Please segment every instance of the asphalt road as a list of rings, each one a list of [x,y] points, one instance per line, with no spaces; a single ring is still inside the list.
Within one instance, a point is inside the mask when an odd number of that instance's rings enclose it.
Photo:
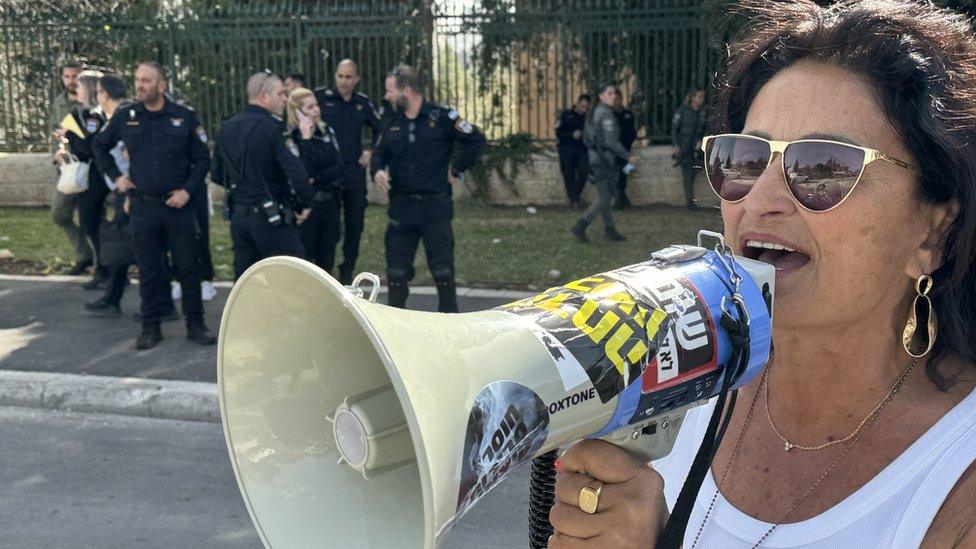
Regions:
[[[0,546],[15,548],[64,548],[95,547],[103,549],[128,548],[258,548],[262,547],[237,489],[220,428],[217,424],[0,407],[0,520]],[[465,516],[443,542],[444,548],[471,549],[527,546],[527,519],[528,467],[522,467],[490,493]],[[322,547],[342,547],[325,543]]]
[[[20,280],[10,277],[0,277],[0,369],[216,382],[216,346],[202,347],[185,339],[185,327],[183,321],[163,323],[164,340],[155,348],[148,351],[137,351],[133,346],[141,328],[132,318],[139,308],[138,286],[133,285],[126,289],[122,305],[123,317],[110,319],[91,316],[83,308],[83,303],[100,297],[101,291],[84,291],[81,286],[82,280],[68,282],[42,279]],[[513,297],[469,297],[460,292],[459,305],[463,312],[488,309],[511,301]],[[230,288],[218,288],[218,298],[205,304],[206,322],[215,335],[218,331],[221,312]],[[410,296],[408,308],[429,311],[436,311],[436,296],[415,293]],[[378,301],[385,302],[385,295],[381,294]]]

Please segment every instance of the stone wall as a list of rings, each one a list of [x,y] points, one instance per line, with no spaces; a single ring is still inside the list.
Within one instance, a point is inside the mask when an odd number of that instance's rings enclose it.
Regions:
[[[502,205],[563,205],[567,202],[555,151],[546,151],[533,156],[531,161],[521,167],[514,185],[494,177],[489,187],[489,198],[492,203]],[[41,206],[50,204],[56,173],[47,153],[0,153],[0,206]],[[629,178],[628,195],[634,204],[641,205],[658,203],[685,205],[680,169],[672,166],[670,146],[652,146],[635,149],[639,159],[638,169]],[[718,204],[717,199],[708,187],[700,171],[695,183],[695,195],[702,205]],[[471,194],[473,183],[468,179],[455,190],[456,200],[466,200]],[[372,182],[368,182],[369,200],[375,203],[384,203],[387,199],[378,192]],[[215,204],[223,202],[223,189],[211,184],[211,191]],[[593,200],[596,194],[594,185],[586,185],[583,196],[585,202]]]

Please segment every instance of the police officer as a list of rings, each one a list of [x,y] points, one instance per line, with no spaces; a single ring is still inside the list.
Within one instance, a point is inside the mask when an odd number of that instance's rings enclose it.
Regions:
[[[637,136],[636,121],[632,111],[623,106],[623,98],[622,93],[618,88],[613,105],[613,110],[618,122],[620,130],[620,142],[627,151],[630,152]],[[626,160],[618,158],[617,163],[619,169],[616,190],[616,202],[615,206],[619,209],[624,209],[630,207],[631,203],[626,194],[627,179],[629,174],[624,168],[627,163]]]
[[[199,230],[193,208],[187,207],[192,195],[202,189],[210,165],[205,133],[193,111],[168,99],[165,94],[167,87],[165,70],[156,62],[145,62],[138,65],[134,75],[137,102],[119,108],[105,128],[95,139],[93,150],[101,170],[115,181],[118,190],[131,196],[130,227],[139,274],[143,331],[136,341],[137,349],[149,349],[161,342],[160,320],[170,301],[168,271],[164,264],[167,247],[179,271],[183,292],[182,308],[186,322],[188,339],[204,345],[214,344],[216,340],[204,323],[197,260]],[[123,175],[110,152],[120,140],[124,142],[130,161],[128,176]]]
[[[672,122],[671,136],[673,148],[672,156],[675,160],[675,166],[681,165],[684,189],[688,209],[693,211],[701,209],[694,200],[694,183],[696,166],[700,165],[699,156],[701,152],[699,147],[705,132],[705,116],[703,110],[705,99],[705,91],[698,87],[693,87],[686,95],[682,103],[675,112]]]
[[[588,164],[587,151],[582,139],[585,117],[590,105],[591,97],[586,94],[581,94],[572,109],[563,110],[556,123],[557,147],[561,171],[567,196],[571,207],[578,208],[580,204],[580,196],[586,181],[588,173]]]
[[[307,218],[312,199],[309,177],[299,158],[299,149],[289,136],[282,116],[287,98],[286,91],[280,78],[265,71],[251,75],[247,83],[249,106],[224,122],[215,139],[213,180],[229,190],[230,228],[234,251],[235,277],[240,277],[251,265],[264,258],[279,255],[306,257],[297,226]]]
[[[310,217],[299,228],[307,259],[331,274],[334,265],[336,245],[340,238],[339,219],[339,200],[341,179],[346,173],[334,130],[322,120],[317,100],[312,91],[305,88],[297,88],[289,94],[287,115],[291,140],[298,145],[301,160],[312,181],[314,191]]]
[[[621,143],[619,125],[612,109],[612,105],[616,95],[616,86],[610,83],[603,83],[598,86],[599,103],[592,112],[592,118],[587,121],[584,130],[584,141],[588,149],[589,162],[598,197],[571,229],[572,234],[581,242],[590,242],[585,233],[587,227],[599,213],[603,219],[606,239],[612,241],[626,240],[615,228],[611,211],[613,195],[617,182],[617,158],[624,159],[632,166],[634,161]]]
[[[399,66],[385,80],[386,97],[397,111],[383,131],[372,160],[371,173],[377,186],[390,195],[389,220],[385,241],[390,306],[404,308],[408,294],[408,284],[414,274],[413,264],[419,242],[423,239],[429,267],[437,288],[439,312],[457,312],[454,261],[454,240],[452,226],[453,208],[451,184],[473,165],[484,146],[485,139],[481,132],[452,109],[426,101],[422,92],[422,81],[411,66]],[[463,147],[455,165],[450,166],[455,141]]]
[[[374,145],[382,127],[379,116],[367,95],[355,90],[360,80],[358,65],[348,58],[338,63],[334,77],[335,88],[322,87],[315,90],[323,120],[335,131],[345,170],[340,184],[341,192],[341,207],[344,227],[343,246],[343,261],[339,269],[339,281],[344,284],[350,284],[354,275],[364,223],[367,194],[365,180],[365,171],[370,165],[371,150],[363,148],[363,128],[369,126]]]

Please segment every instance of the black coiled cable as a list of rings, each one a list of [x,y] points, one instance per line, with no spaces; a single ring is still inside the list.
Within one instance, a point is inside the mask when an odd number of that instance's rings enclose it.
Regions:
[[[529,545],[531,549],[545,549],[548,544],[548,539],[553,533],[553,528],[549,520],[549,514],[554,502],[554,494],[556,479],[555,462],[558,456],[558,450],[553,450],[533,459],[531,466],[529,505]]]

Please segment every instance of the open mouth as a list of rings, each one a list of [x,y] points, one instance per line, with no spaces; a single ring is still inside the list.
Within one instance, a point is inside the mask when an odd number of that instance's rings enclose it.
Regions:
[[[743,257],[767,263],[773,265],[777,271],[791,271],[806,265],[810,260],[810,256],[802,251],[796,250],[782,244],[751,239],[746,241],[743,247]]]

